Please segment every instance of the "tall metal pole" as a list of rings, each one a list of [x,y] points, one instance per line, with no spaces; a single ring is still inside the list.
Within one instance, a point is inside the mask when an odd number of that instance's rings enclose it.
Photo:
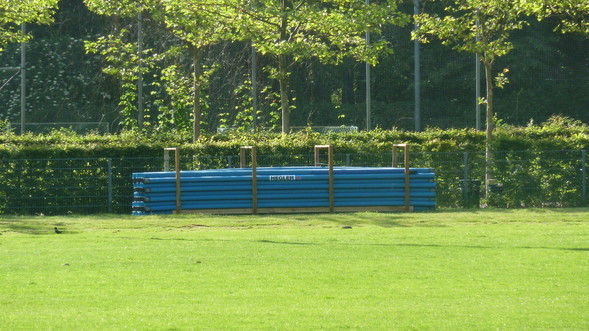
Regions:
[[[251,94],[252,92],[252,119],[251,126],[253,131],[256,131],[257,127],[258,100],[258,80],[257,76],[258,66],[257,52],[252,41],[251,50],[251,69],[252,89]],[[251,0],[251,7],[253,13],[255,9],[255,0]]]
[[[23,135],[25,131],[26,117],[26,44],[23,40],[21,43],[21,62],[20,66],[21,80],[21,122],[20,131]],[[21,29],[23,36],[26,34],[26,27],[25,23],[21,23]]]
[[[477,131],[481,131],[481,106],[480,102],[481,92],[481,75],[480,60],[480,56],[478,52],[475,55],[475,96],[476,100],[475,107],[476,114],[475,115],[475,122],[476,120],[475,126]],[[477,32],[476,37],[477,44],[480,38],[478,33],[479,25],[479,21],[477,17],[476,24]]]
[[[421,131],[422,127],[421,112],[421,96],[420,91],[421,87],[420,60],[420,43],[416,38],[414,41],[414,111],[415,131]],[[418,15],[420,13],[419,6],[419,0],[414,0],[414,15]],[[419,29],[416,22],[415,26],[415,30]]]
[[[366,129],[367,131],[371,130],[371,66],[367,61],[365,65],[366,79],[365,85],[366,87]],[[366,48],[370,47],[370,33],[367,29],[366,34]],[[369,5],[370,0],[365,0],[366,5]]]
[[[143,39],[142,15],[142,11],[140,7],[137,17],[138,21],[137,26],[137,39],[138,61],[139,61],[138,66],[137,96],[138,120],[138,128],[141,129],[143,128],[144,113],[143,100],[143,86],[142,63]]]
[[[587,204],[587,158],[586,151],[582,149],[581,154],[581,161],[582,183],[582,200],[585,205]]]
[[[257,70],[257,53],[255,48],[252,44],[251,49],[251,63],[252,95],[252,121],[251,125],[253,130],[256,130],[257,124],[258,100],[258,93]]]
[[[108,204],[108,213],[112,213],[113,211],[113,183],[112,158],[108,158],[107,161],[107,171],[108,179],[107,183],[108,187],[108,194],[107,192],[108,198],[107,196]]]
[[[476,114],[476,129],[477,131],[481,130],[481,106],[480,102],[481,92],[481,74],[480,61],[480,57],[478,53],[476,53],[475,58],[475,94],[476,104],[475,108]]]
[[[475,95],[476,101],[476,127],[477,131],[481,131],[481,101],[480,103],[481,97],[481,59],[478,52],[475,56],[475,77],[476,83],[475,81],[476,87]]]

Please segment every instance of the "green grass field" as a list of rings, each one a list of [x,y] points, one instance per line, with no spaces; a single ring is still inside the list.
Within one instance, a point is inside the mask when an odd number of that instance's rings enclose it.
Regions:
[[[100,216],[42,217],[0,217],[0,329],[94,329],[98,330],[269,329],[303,330],[316,329],[486,330],[493,329],[522,330],[528,329],[589,330],[589,209],[536,209],[525,210],[455,211],[411,214],[393,213],[311,214],[254,216],[225,216],[187,215],[162,217]],[[54,225],[65,232],[59,235],[53,232]]]

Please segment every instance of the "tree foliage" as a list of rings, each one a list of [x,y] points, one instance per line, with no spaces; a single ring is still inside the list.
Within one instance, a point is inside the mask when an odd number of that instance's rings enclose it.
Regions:
[[[13,42],[19,42],[27,40],[31,35],[22,33],[20,25],[24,23],[47,24],[52,23],[52,15],[54,14],[58,0],[4,0],[0,2],[0,51],[2,51],[6,44]]]
[[[187,42],[191,47],[193,63],[194,108],[193,117],[193,140],[197,141],[200,136],[202,115],[200,95],[203,83],[202,62],[204,48],[224,41],[241,40],[240,35],[236,33],[231,24],[235,17],[235,7],[230,0],[201,0],[197,1],[187,0],[161,0],[164,7],[163,15],[166,26],[171,29],[177,37]]]
[[[124,1],[86,0],[87,7],[97,13],[111,18],[112,32],[93,41],[88,41],[85,46],[89,52],[102,54],[105,62],[104,72],[119,79],[121,92],[118,105],[120,110],[122,126],[127,129],[137,129],[141,119],[142,129],[154,131],[182,131],[191,128],[190,112],[193,108],[193,91],[190,87],[190,76],[186,77],[185,69],[189,63],[185,59],[186,45],[168,31],[166,24],[165,6],[160,0],[132,1]],[[143,106],[145,109],[142,117],[138,112],[139,103],[137,95],[140,82],[144,90]],[[146,34],[140,44],[138,34]],[[143,25],[140,32],[139,23]]]
[[[503,87],[508,81],[507,74],[509,69],[504,69],[496,75],[493,71],[495,62],[497,58],[504,56],[512,50],[513,46],[509,39],[512,32],[520,30],[528,24],[529,4],[526,0],[514,0],[510,1],[496,0],[451,0],[445,8],[442,15],[435,13],[423,13],[414,17],[418,28],[413,36],[423,42],[428,42],[430,36],[440,39],[442,43],[460,52],[467,52],[481,55],[480,59],[485,68],[486,94],[486,127],[487,151],[487,161],[491,161],[490,146],[493,138],[494,124],[494,86]],[[486,175],[490,180],[491,174]]]
[[[399,12],[396,2],[392,0],[368,4],[364,1],[352,0],[262,0],[258,1],[241,1],[236,22],[238,31],[252,42],[253,47],[262,54],[273,56],[275,65],[269,69],[271,76],[279,81],[280,87],[282,118],[282,132],[290,132],[289,82],[290,68],[296,63],[313,57],[324,63],[339,64],[346,56],[373,64],[377,63],[380,56],[391,51],[390,44],[384,39],[377,39],[369,45],[363,35],[368,31],[375,36],[379,36],[387,25],[403,25],[408,22],[408,16]]]
[[[528,8],[523,0],[508,1],[496,0],[492,1],[486,0],[453,0],[445,7],[442,15],[435,13],[423,13],[414,17],[418,27],[413,36],[422,42],[429,42],[432,37],[441,40],[442,44],[451,47],[457,51],[479,54],[486,71],[487,93],[486,101],[487,107],[487,122],[488,134],[492,135],[493,107],[493,85],[501,87],[507,82],[506,77],[507,71],[503,70],[495,76],[495,84],[493,84],[493,66],[497,58],[504,56],[512,50],[513,45],[509,39],[512,32],[523,28],[527,23]]]
[[[145,15],[160,28],[171,32],[178,39],[184,41],[184,46],[190,46],[186,50],[190,50],[193,68],[193,82],[192,93],[193,115],[192,119],[193,129],[193,137],[195,141],[200,137],[202,114],[201,95],[205,77],[202,68],[202,59],[205,48],[223,41],[237,39],[229,23],[234,15],[232,13],[233,8],[228,0],[220,1],[207,0],[197,1],[175,0],[162,0],[126,1],[114,2],[102,0],[85,0],[90,8],[100,14],[117,16],[132,19],[141,15]],[[112,64],[111,69],[124,76],[127,86],[129,99],[133,100],[132,95],[135,91],[132,83],[138,75],[146,73],[149,66],[153,66],[152,62],[160,56],[177,52],[178,47],[169,45],[162,50],[162,54],[149,54],[152,50],[148,49],[139,51],[137,44],[125,41],[112,35],[107,38],[103,38],[90,47],[100,48],[102,53]],[[162,68],[162,79],[168,87],[178,82],[177,67],[173,65]],[[124,67],[118,62],[128,60],[130,71],[121,71],[116,69]],[[132,104],[122,99],[123,109],[133,109]],[[173,93],[187,91],[179,85],[178,89],[168,90]],[[127,55],[119,60],[115,54],[122,54]],[[124,117],[129,118],[128,112]]]
[[[27,29],[34,38],[27,41],[27,121],[32,122],[108,122],[112,132],[138,127],[138,87],[140,74],[142,78],[144,115],[143,130],[154,132],[192,131],[194,94],[192,46],[164,22],[164,1],[125,1],[87,0],[94,11],[89,11],[82,0],[61,0],[50,25],[27,24]],[[539,0],[527,2],[543,21],[529,20],[524,29],[512,31],[509,36],[511,50],[494,61],[493,80],[508,67],[501,80],[504,89],[495,89],[494,112],[502,123],[522,125],[544,121],[553,114],[561,114],[588,121],[589,89],[589,38],[579,33],[555,33],[564,18],[581,17],[584,2]],[[201,89],[202,133],[213,132],[219,126],[249,129],[255,117],[259,129],[279,128],[281,101],[277,54],[267,51],[263,54],[258,43],[256,81],[252,82],[251,41],[223,41],[203,47]],[[364,122],[365,78],[364,63],[354,59],[349,52],[346,57],[336,44],[329,48],[333,56],[322,59],[314,56],[303,41],[291,51],[301,51],[300,55],[287,55],[288,100],[292,126],[360,125]],[[457,52],[436,42],[421,46],[421,79],[423,127],[473,127],[475,115],[474,80],[475,74],[474,55],[466,51]],[[372,71],[372,104],[374,125],[381,128],[413,128],[413,44],[408,41],[412,26],[400,27],[389,23],[382,25],[382,33],[372,32],[373,45],[386,40],[386,47],[394,45],[395,52],[383,51]],[[0,70],[0,118],[18,123],[21,103],[19,72]],[[12,42],[0,55],[0,67],[16,67],[20,60],[20,45]],[[253,15],[255,9],[261,12],[271,10],[260,1],[260,9],[251,6],[256,4],[218,1],[239,15]],[[453,2],[423,1],[423,11],[441,18]],[[142,52],[137,45],[138,5],[143,6],[142,21],[144,34]],[[549,4],[555,8],[571,3],[571,15],[547,10]],[[226,20],[236,34],[247,31],[235,30],[244,19]],[[396,7],[401,13],[413,12],[412,4],[405,2]],[[83,42],[96,46],[87,48],[97,54],[84,54]],[[362,42],[364,32],[353,35]],[[255,116],[253,96],[258,96]],[[20,30],[15,22],[14,31]]]
[[[542,0],[542,6],[537,6],[533,9],[539,17],[542,18],[553,16],[558,17],[560,20],[559,29],[563,32],[581,33],[589,37],[589,1],[583,0]]]

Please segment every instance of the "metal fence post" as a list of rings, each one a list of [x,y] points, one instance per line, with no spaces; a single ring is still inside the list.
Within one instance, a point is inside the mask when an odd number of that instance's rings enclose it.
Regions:
[[[582,175],[582,200],[585,205],[587,204],[587,189],[586,168],[586,151],[582,149],[581,154],[581,159],[582,165],[581,169]]]
[[[463,203],[466,204],[468,203],[470,195],[468,181],[468,152],[463,152],[463,199],[464,199]]]
[[[350,166],[350,154],[348,153],[345,154],[346,158],[346,166]]]
[[[228,166],[228,168],[232,168],[232,156],[230,155],[226,157],[229,159],[227,160]]]
[[[113,211],[113,188],[112,167],[112,160],[113,159],[109,158],[107,159],[107,163],[108,171],[107,169],[108,175],[108,213],[112,213]]]

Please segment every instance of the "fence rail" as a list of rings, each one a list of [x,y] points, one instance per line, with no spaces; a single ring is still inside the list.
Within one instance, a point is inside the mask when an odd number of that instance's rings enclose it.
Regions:
[[[429,167],[435,169],[437,186],[438,207],[470,208],[482,205],[509,208],[532,207],[567,207],[588,205],[587,190],[587,153],[583,150],[559,150],[555,151],[526,151],[494,152],[494,162],[489,166],[497,183],[490,187],[489,195],[485,195],[483,182],[486,166],[484,152],[430,153],[411,153],[411,167]],[[131,176],[132,172],[163,171],[165,158],[161,157],[143,158],[26,159],[0,159],[0,214],[31,214],[60,215],[72,213],[130,213],[133,194]],[[210,169],[239,167],[239,155],[217,156],[182,156],[182,169]],[[378,154],[334,154],[335,166],[390,166],[392,161],[390,153]],[[310,166],[314,164],[314,155],[258,155],[258,166]]]

